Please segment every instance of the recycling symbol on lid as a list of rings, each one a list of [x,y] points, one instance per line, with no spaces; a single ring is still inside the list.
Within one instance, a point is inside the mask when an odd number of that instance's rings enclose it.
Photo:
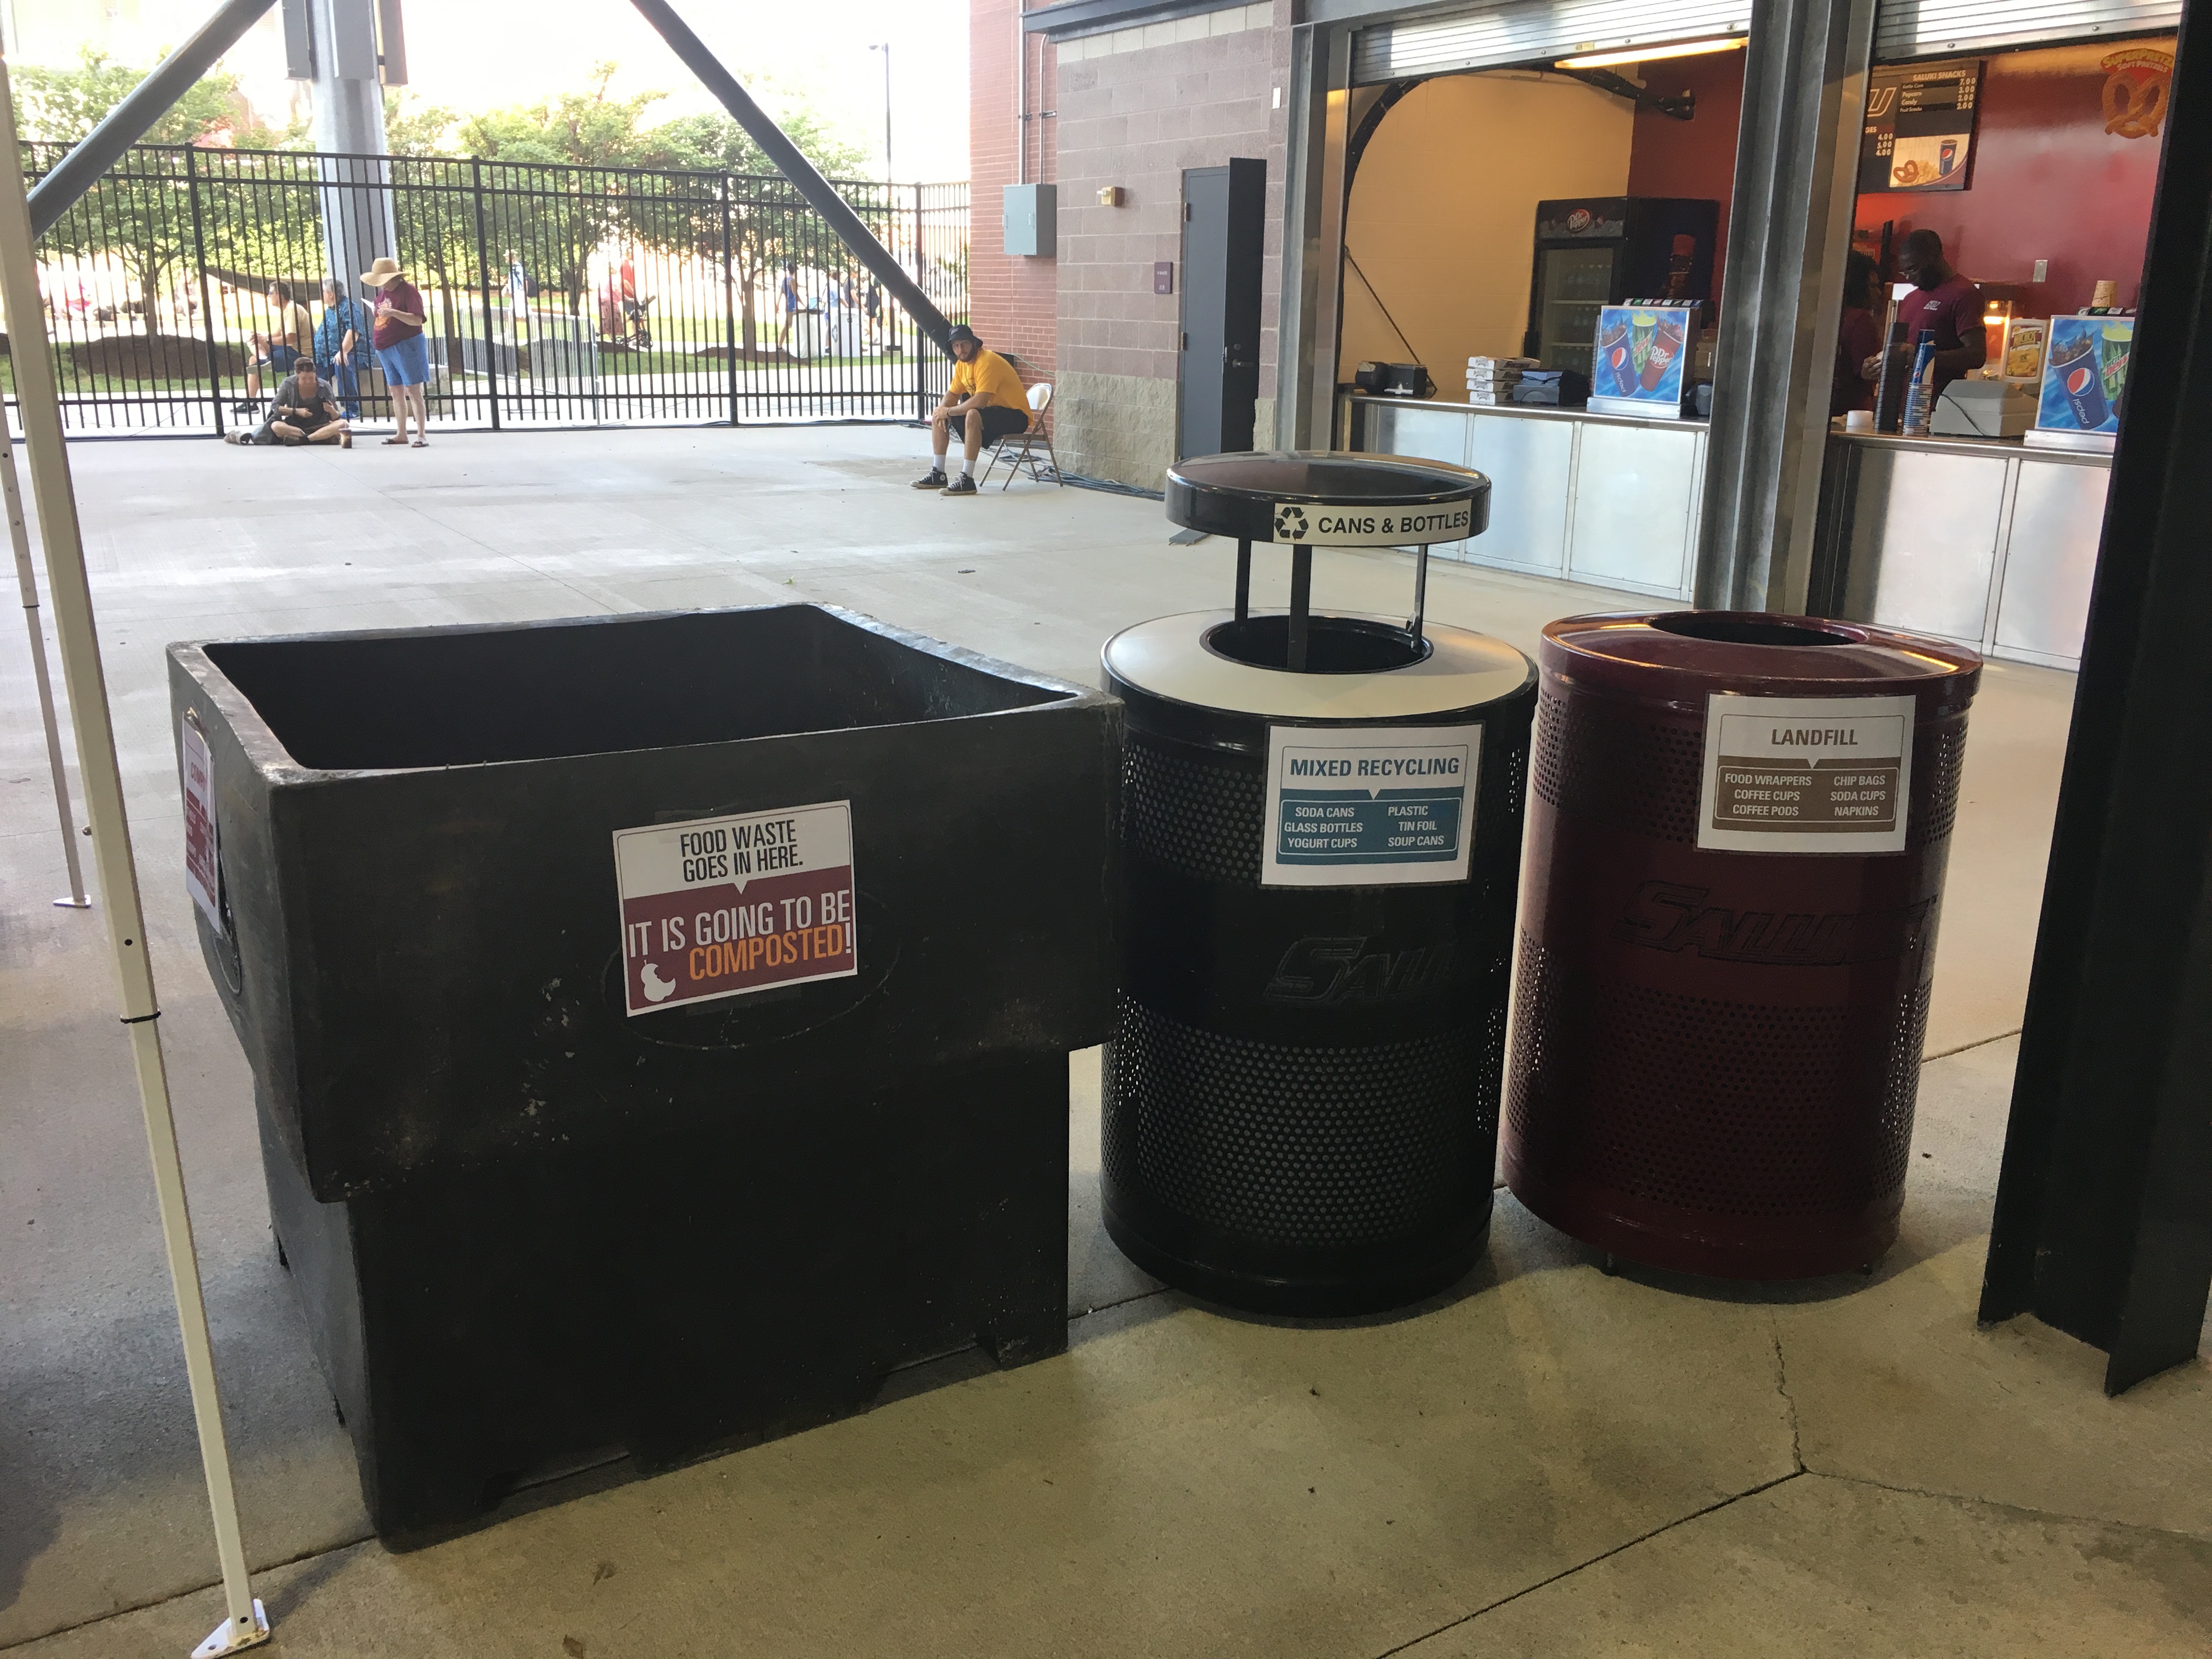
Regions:
[[[1274,535],[1277,540],[1303,540],[1308,533],[1308,522],[1302,508],[1295,505],[1279,505],[1275,512]]]

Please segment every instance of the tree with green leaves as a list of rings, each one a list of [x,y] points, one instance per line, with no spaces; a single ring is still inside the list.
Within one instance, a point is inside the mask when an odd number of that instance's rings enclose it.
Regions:
[[[384,95],[386,153],[397,157],[431,157],[449,154],[452,132],[462,119],[457,112],[445,106],[428,104],[411,94],[400,89],[388,89]]]
[[[592,67],[593,83],[584,90],[562,94],[539,102],[471,115],[462,121],[456,135],[462,153],[484,160],[593,167],[647,167],[668,165],[664,150],[652,138],[643,122],[646,112],[667,94],[654,90],[624,99],[612,96],[609,88],[620,66],[602,61]]]
[[[124,64],[92,48],[85,48],[76,66],[60,69],[24,65],[9,70],[22,138],[72,145],[84,138],[151,70]],[[148,144],[190,144],[226,135],[231,148],[270,149],[275,137],[268,128],[251,120],[235,76],[216,73],[194,82],[156,121],[139,142]]]
[[[159,294],[172,273],[189,261],[195,248],[185,157],[179,150],[135,151],[123,165],[131,176],[102,178],[42,240],[52,252],[115,259],[137,288],[146,329],[154,332]],[[87,48],[75,67],[58,69],[27,65],[11,71],[23,136],[30,141],[72,145],[88,135],[149,73]],[[216,73],[195,82],[155,124],[143,142],[151,145],[185,146],[216,136],[228,136],[229,149],[266,151],[275,143],[270,130],[250,121],[234,76]]]
[[[589,88],[532,104],[478,114],[462,121],[455,135],[463,153],[507,166],[553,165],[577,167],[774,177],[775,170],[744,129],[725,116],[700,114],[648,125],[648,114],[666,95],[653,90],[623,98],[610,91],[617,64],[596,64]],[[641,199],[617,179],[561,173],[560,194],[528,208],[495,195],[493,239],[502,246],[527,240],[547,281],[568,295],[572,313],[582,303],[592,254],[615,235],[722,263],[720,188],[703,179],[696,191],[672,185]],[[771,202],[732,204],[732,260],[743,304],[745,344],[757,343],[755,278],[783,253],[782,228],[793,222],[799,198],[786,187],[770,191]],[[831,176],[859,171],[866,156],[811,110],[788,106],[780,124],[818,170]]]
[[[763,277],[792,253],[787,233],[807,212],[795,189],[783,179],[749,133],[726,115],[700,114],[672,119],[653,132],[671,158],[668,165],[725,175],[732,183],[730,264],[726,274],[739,297],[741,345],[749,353],[759,348],[758,300]],[[842,138],[816,112],[787,107],[777,124],[818,172],[831,179],[856,173],[866,162],[865,152]],[[691,219],[691,251],[719,265],[724,258],[718,205]],[[878,222],[870,226],[881,238],[888,228]],[[865,218],[880,218],[856,203]]]
[[[594,66],[592,86],[538,102],[468,116],[453,135],[461,153],[500,166],[486,181],[493,187],[487,204],[488,234],[499,246],[526,246],[541,283],[562,294],[573,315],[580,312],[587,287],[589,259],[621,221],[620,201],[607,182],[584,173],[535,171],[538,167],[594,168],[654,166],[659,154],[643,143],[644,112],[664,95],[654,92],[618,100],[608,89],[618,66],[603,62]]]

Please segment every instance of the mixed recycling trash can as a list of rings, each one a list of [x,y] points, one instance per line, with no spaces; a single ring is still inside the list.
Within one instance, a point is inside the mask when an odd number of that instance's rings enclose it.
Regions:
[[[213,836],[193,830],[204,954],[252,1066],[275,1228],[358,1457],[375,1527],[402,1545],[474,1524],[518,1486],[622,1457],[653,1470],[866,1407],[894,1367],[979,1342],[1004,1364],[1060,1351],[1066,1336],[1066,1053],[1101,1041],[1111,986],[1106,888],[1120,711],[1109,698],[826,607],[795,606],[186,644],[170,650],[173,703]]]
[[[1546,627],[1504,1167],[1516,1198],[1562,1231],[1628,1261],[1723,1277],[1782,1279],[1871,1267],[1895,1239],[1909,1154],[1942,888],[1979,658],[1966,647],[1850,623],[1749,613],[1662,612],[1569,617]]]
[[[1230,1305],[1294,1315],[1348,1314],[1405,1304],[1462,1277],[1481,1252],[1490,1216],[1524,773],[1535,686],[1533,665],[1516,650],[1474,632],[1425,625],[1418,595],[1411,620],[1311,610],[1311,545],[1423,544],[1479,533],[1486,520],[1487,479],[1462,469],[1374,456],[1224,455],[1182,462],[1168,476],[1170,519],[1240,542],[1236,607],[1160,618],[1116,634],[1103,648],[1104,682],[1127,705],[1121,813],[1121,975],[1103,1087],[1103,1212],[1110,1237],[1135,1263],[1168,1282]],[[1249,601],[1251,544],[1290,545],[1293,591],[1288,612],[1254,613]]]

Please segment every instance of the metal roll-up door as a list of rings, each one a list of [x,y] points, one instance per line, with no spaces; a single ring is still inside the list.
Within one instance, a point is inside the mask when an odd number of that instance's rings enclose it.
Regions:
[[[1972,51],[2177,30],[2184,10],[2179,0],[1882,0],[1876,18],[1875,61],[1895,62]]]
[[[1368,84],[1467,70],[1527,63],[1553,57],[1747,32],[1751,9],[1749,0],[1507,0],[1506,3],[1483,5],[1387,24],[1361,31],[1355,38],[1352,58],[1353,84]],[[2083,3],[2120,4],[2125,0],[2082,0]]]

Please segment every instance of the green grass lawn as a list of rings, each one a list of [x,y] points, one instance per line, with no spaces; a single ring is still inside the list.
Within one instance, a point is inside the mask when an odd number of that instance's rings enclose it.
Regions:
[[[60,373],[59,392],[64,398],[82,396],[106,395],[145,395],[171,392],[187,396],[204,391],[204,380],[182,384],[173,381],[143,381],[99,374],[86,374],[70,368]],[[13,397],[15,392],[12,357],[0,357],[0,395]]]

